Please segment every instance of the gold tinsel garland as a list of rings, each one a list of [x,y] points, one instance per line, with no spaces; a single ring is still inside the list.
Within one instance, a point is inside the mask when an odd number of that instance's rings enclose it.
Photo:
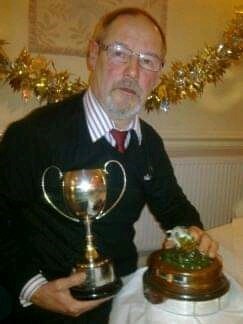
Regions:
[[[184,64],[180,61],[172,63],[171,69],[167,74],[163,74],[159,85],[148,98],[146,104],[146,110],[149,111],[161,109],[167,111],[170,104],[177,104],[182,100],[188,98],[194,100],[202,94],[206,83],[217,83],[222,77],[226,70],[231,64],[240,59],[243,53],[243,10],[238,10],[235,16],[224,33],[220,42],[213,47],[207,46],[202,50],[188,63]],[[7,44],[4,40],[0,40],[0,81],[6,82],[12,87],[14,91],[20,91],[24,100],[28,101],[33,93],[40,103],[44,101],[51,102],[57,102],[87,87],[87,83],[78,78],[73,81],[70,80],[70,75],[67,71],[57,72],[54,63],[41,56],[33,58],[27,50],[23,49],[15,61],[11,62],[2,47]]]

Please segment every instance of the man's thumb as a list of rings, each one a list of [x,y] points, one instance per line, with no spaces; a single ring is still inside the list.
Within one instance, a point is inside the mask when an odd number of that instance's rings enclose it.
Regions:
[[[57,280],[58,286],[62,289],[67,289],[77,285],[79,285],[83,283],[85,279],[85,273],[79,272],[72,274],[68,277],[62,278]]]

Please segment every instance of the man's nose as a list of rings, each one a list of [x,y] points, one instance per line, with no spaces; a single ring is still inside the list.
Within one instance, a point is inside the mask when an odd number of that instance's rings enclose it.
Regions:
[[[139,65],[139,58],[137,56],[133,55],[131,55],[127,64],[125,72],[126,75],[136,79],[138,77],[139,73],[140,66]]]

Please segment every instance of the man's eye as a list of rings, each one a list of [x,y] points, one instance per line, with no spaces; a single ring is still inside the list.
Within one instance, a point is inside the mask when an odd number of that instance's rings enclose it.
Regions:
[[[123,58],[123,59],[127,57],[126,52],[125,52],[121,50],[117,49],[113,51],[113,56],[117,58]]]
[[[141,64],[149,67],[153,67],[154,66],[154,62],[151,58],[145,57],[141,58],[140,59]]]

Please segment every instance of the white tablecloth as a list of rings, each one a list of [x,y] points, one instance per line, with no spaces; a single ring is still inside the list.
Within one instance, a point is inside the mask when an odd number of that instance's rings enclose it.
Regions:
[[[143,295],[143,290],[142,277],[146,268],[141,268],[131,275],[127,282],[114,300],[109,324],[189,324],[200,324],[243,324],[243,289],[233,278],[228,276],[230,281],[229,302],[227,306],[222,310],[210,315],[198,316],[186,316],[173,314],[163,310],[159,304],[154,305],[147,301]]]
[[[224,272],[230,281],[229,300],[228,305],[222,310],[210,315],[198,316],[189,316],[177,315],[169,312],[162,309],[161,304],[154,305],[147,301],[143,294],[143,288],[142,277],[146,268],[141,268],[127,278],[123,287],[114,300],[109,324],[195,324],[243,324],[243,235],[243,218],[233,220],[232,224],[224,225],[209,231],[212,236],[220,243],[220,252],[223,258],[224,268]]]

